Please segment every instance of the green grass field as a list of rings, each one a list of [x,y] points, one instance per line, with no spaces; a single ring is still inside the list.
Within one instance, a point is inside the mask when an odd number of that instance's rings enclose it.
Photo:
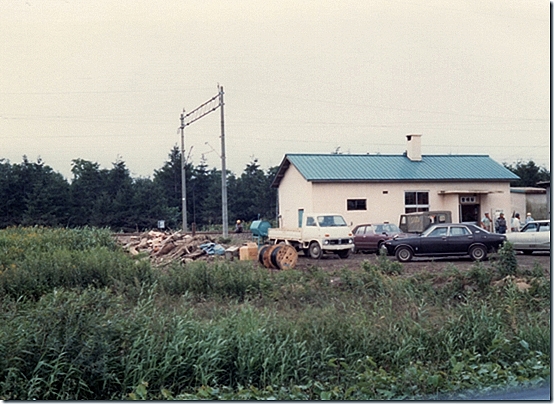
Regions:
[[[252,262],[220,261],[153,267],[147,257],[132,257],[123,252],[107,230],[88,228],[73,230],[37,228],[0,229],[0,400],[68,400],[183,399],[372,400],[434,398],[464,398],[477,391],[484,393],[500,388],[537,386],[550,380],[550,279],[547,268],[536,266],[532,271],[520,272],[509,245],[501,253],[493,271],[476,262],[469,271],[461,272],[452,264],[440,275],[423,272],[413,276],[402,276],[402,265],[382,257],[374,264],[366,261],[356,270],[343,269],[332,274],[315,267],[307,271],[270,271]]]

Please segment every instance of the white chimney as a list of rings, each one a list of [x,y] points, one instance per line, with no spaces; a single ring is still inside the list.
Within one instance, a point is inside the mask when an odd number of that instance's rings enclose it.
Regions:
[[[407,142],[407,157],[412,161],[422,161],[421,146],[421,134],[406,134]]]

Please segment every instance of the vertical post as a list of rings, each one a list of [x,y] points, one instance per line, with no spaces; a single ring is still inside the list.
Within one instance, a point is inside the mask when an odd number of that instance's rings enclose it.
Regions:
[[[222,171],[221,177],[222,193],[222,211],[223,233],[223,237],[228,237],[228,223],[227,200],[226,170],[225,138],[224,127],[224,108],[223,93],[224,95],[223,86],[218,85],[219,89],[219,98],[221,118],[221,149]]]
[[[181,126],[180,125],[181,135],[181,180],[182,214],[182,229],[185,234],[187,231],[187,221],[186,198],[186,175],[185,171],[186,161],[185,153],[184,134],[184,109],[180,116]]]

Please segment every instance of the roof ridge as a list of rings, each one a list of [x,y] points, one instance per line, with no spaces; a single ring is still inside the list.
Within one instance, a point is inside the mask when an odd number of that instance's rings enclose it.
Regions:
[[[394,154],[372,153],[342,153],[338,154],[332,153],[286,153],[285,156],[330,156],[337,157],[341,156],[348,157],[363,157],[367,156],[378,157],[406,157],[406,154]],[[422,157],[490,157],[490,155],[486,154],[422,154]]]

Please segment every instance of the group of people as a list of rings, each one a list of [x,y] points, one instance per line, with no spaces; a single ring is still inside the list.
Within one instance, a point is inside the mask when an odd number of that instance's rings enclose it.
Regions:
[[[500,213],[498,218],[494,221],[494,229],[490,227],[492,226],[492,221],[488,212],[486,212],[481,222],[481,227],[488,231],[494,231],[500,234],[505,234],[507,230],[507,222],[503,212]],[[515,213],[511,221],[510,227],[512,232],[520,232],[522,225],[519,213]],[[534,220],[530,212],[526,215],[525,224],[529,222]]]

